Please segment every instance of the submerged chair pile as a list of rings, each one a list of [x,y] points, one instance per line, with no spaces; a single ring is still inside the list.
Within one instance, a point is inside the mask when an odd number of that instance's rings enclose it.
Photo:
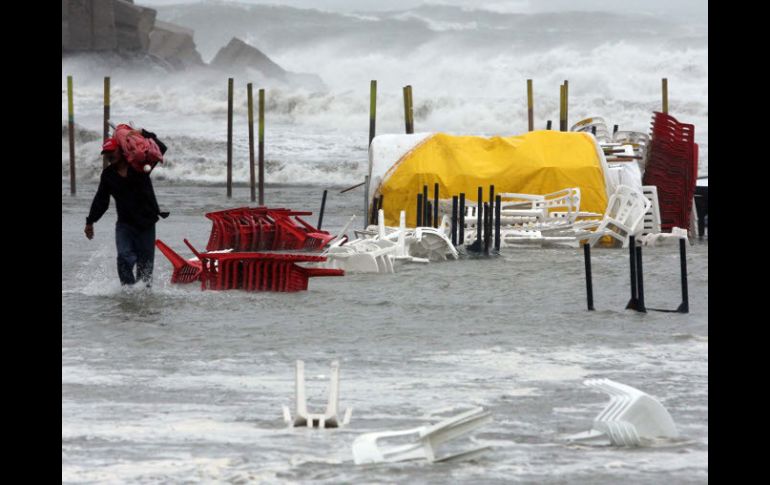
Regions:
[[[564,189],[545,195],[512,193],[501,193],[500,224],[500,248],[524,245],[553,243],[558,244],[577,245],[580,238],[588,234],[589,230],[598,226],[602,215],[598,213],[580,211],[581,190],[577,187]],[[469,245],[479,238],[478,232],[478,207],[470,203],[465,209],[464,244]],[[481,227],[481,239],[485,235]]]
[[[384,226],[384,213],[380,208],[377,226],[371,226],[361,233],[359,238],[349,241],[341,239],[331,244],[323,254],[329,259],[323,266],[327,268],[338,268],[350,272],[377,273],[387,274],[395,272],[400,263],[426,263],[458,258],[458,253],[443,230],[429,227],[406,228],[404,210],[400,214],[400,224],[398,228]],[[449,224],[446,220],[441,225]]]
[[[323,255],[306,253],[282,253],[277,251],[297,250],[318,251],[335,238],[332,234],[317,229],[298,217],[312,213],[262,207],[252,208],[244,207],[208,213],[206,217],[212,221],[212,227],[205,253],[199,252],[188,241],[184,241],[195,255],[195,259],[185,260],[160,240],[156,240],[156,247],[169,259],[173,267],[171,283],[191,283],[200,280],[202,289],[293,292],[307,290],[308,278],[319,276],[343,276],[345,271],[338,269],[301,267],[296,263],[317,263],[327,260]]]

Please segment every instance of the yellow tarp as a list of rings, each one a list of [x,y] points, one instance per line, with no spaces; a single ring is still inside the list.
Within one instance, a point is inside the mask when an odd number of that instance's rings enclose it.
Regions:
[[[467,200],[476,203],[478,186],[483,187],[485,202],[489,194],[489,185],[495,185],[495,193],[508,192],[534,194],[545,194],[571,187],[579,187],[581,191],[580,211],[604,213],[607,202],[604,175],[596,144],[592,136],[586,133],[549,131],[533,131],[519,136],[502,137],[454,136],[438,133],[426,139],[406,154],[387,171],[380,186],[375,188],[374,197],[382,195],[386,225],[397,226],[401,209],[407,211],[407,225],[416,225],[416,200],[424,185],[428,186],[429,200],[433,199],[434,183],[439,182],[439,199],[446,199],[464,192]]]

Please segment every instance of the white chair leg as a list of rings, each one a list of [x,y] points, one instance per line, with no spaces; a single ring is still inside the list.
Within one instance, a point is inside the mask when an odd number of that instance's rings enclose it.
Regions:
[[[327,407],[325,415],[327,419],[332,417],[336,419],[338,413],[339,393],[339,360],[334,360],[331,364],[330,387]]]
[[[303,418],[307,420],[307,407],[304,372],[304,362],[301,360],[297,360],[296,363],[295,386],[296,406],[295,408],[296,412],[295,421]]]

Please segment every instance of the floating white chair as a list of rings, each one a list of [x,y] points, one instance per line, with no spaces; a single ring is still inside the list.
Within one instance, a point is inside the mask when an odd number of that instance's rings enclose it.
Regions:
[[[479,407],[460,414],[443,420],[432,426],[422,426],[400,431],[391,431],[367,433],[356,438],[352,446],[352,450],[355,464],[363,464],[424,459],[430,462],[439,462],[474,458],[492,448],[488,446],[478,447],[465,451],[438,456],[436,452],[438,445],[468,434],[482,426],[491,420],[491,413]],[[377,442],[390,438],[400,438],[397,445],[383,446]],[[415,440],[404,445],[402,436],[414,435]]]
[[[296,427],[336,428],[349,424],[353,408],[347,408],[342,422],[338,417],[339,391],[339,360],[334,360],[331,364],[331,371],[328,403],[325,413],[321,414],[309,413],[307,409],[304,370],[304,363],[301,359],[296,361],[295,390],[296,407],[293,421],[289,408],[284,405],[283,409],[284,421],[291,426]]]
[[[673,420],[668,412],[657,399],[633,387],[607,379],[589,379],[583,383],[588,386],[597,389],[610,395],[610,401],[594,420],[593,427],[590,431],[570,436],[567,440],[590,444],[624,446],[639,446],[659,438],[677,438],[678,434]]]

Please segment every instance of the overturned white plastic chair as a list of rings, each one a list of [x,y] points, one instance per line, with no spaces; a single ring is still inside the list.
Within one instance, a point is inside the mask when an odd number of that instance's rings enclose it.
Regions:
[[[340,421],[338,417],[339,397],[339,360],[334,360],[331,364],[331,370],[329,394],[326,410],[323,414],[308,413],[305,385],[304,364],[302,360],[296,360],[295,391],[296,406],[294,419],[292,419],[289,408],[284,405],[283,409],[284,421],[291,426],[296,427],[337,428],[348,424],[352,414],[352,408],[347,408],[343,419]]]
[[[604,216],[596,230],[587,238],[592,247],[602,236],[609,236],[621,242],[623,248],[628,247],[629,237],[639,235],[643,228],[644,218],[652,203],[640,192],[630,186],[618,185],[614,193],[610,196]]]
[[[490,446],[477,447],[469,450],[439,456],[436,451],[438,445],[468,434],[491,421],[491,413],[480,407],[477,407],[461,414],[445,419],[434,425],[418,427],[400,431],[391,431],[367,433],[360,436],[353,442],[352,449],[355,464],[362,464],[425,459],[429,462],[440,462],[474,458],[489,450]],[[378,441],[402,436],[415,435],[415,439],[411,443],[403,444],[403,439],[397,440],[402,444],[386,446],[380,445]]]
[[[688,231],[685,229],[677,227],[673,227],[671,233],[650,233],[639,237],[639,242],[644,246],[657,246],[666,245],[672,243],[676,243],[677,245],[680,239],[688,240]]]
[[[588,379],[584,384],[610,395],[610,401],[594,420],[592,430],[568,437],[570,441],[592,444],[622,446],[640,446],[661,438],[678,438],[678,433],[676,427],[669,413],[657,399],[633,387],[607,379]]]

